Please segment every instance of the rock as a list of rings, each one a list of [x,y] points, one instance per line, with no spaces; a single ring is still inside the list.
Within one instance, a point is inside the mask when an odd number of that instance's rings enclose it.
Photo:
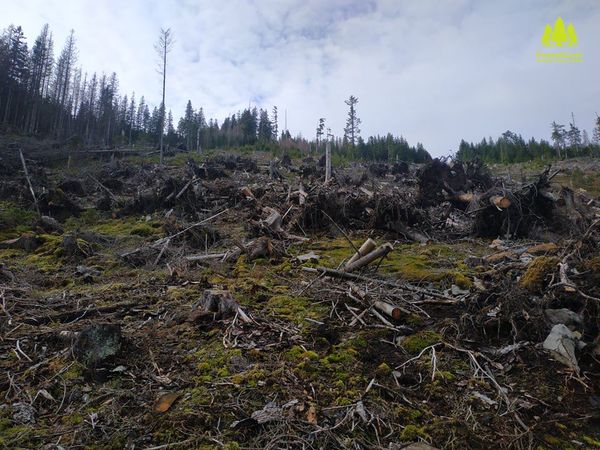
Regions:
[[[63,228],[59,222],[55,219],[49,216],[41,216],[39,221],[39,225],[44,231],[49,232],[54,232],[63,233]]]
[[[583,321],[582,317],[578,314],[566,308],[560,309],[548,309],[544,310],[544,314],[547,319],[551,325],[564,324],[570,329],[574,331],[583,328]]]
[[[419,442],[420,443],[413,443],[407,446],[402,448],[401,450],[438,450],[438,449],[427,444]]]
[[[23,402],[19,402],[12,405],[12,411],[13,409],[12,417],[13,421],[17,424],[31,424],[36,422],[35,416],[36,412],[35,408],[31,405]]]
[[[580,341],[580,333],[570,331],[564,324],[554,325],[550,333],[543,343],[543,348],[551,352],[556,360],[574,369],[579,373],[579,366],[575,354],[575,350],[586,345]]]
[[[73,352],[76,359],[83,364],[89,367],[94,367],[102,364],[118,354],[122,348],[123,340],[120,326],[112,324],[96,324],[87,328],[80,333],[75,342],[73,348]]]
[[[82,278],[82,280],[86,283],[92,283],[94,280],[94,276],[98,275],[100,273],[95,269],[82,265],[78,265],[75,272],[75,275]]]
[[[310,253],[303,254],[296,257],[294,259],[300,263],[304,263],[304,262],[313,260],[314,261],[318,261],[320,257],[320,256],[315,253],[312,251],[308,252]]]

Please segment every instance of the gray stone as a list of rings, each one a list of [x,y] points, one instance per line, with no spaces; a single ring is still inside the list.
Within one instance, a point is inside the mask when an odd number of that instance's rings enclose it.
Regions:
[[[566,325],[571,330],[579,329],[583,329],[583,320],[581,316],[574,312],[566,308],[559,309],[548,309],[544,310],[545,316],[551,325],[562,324]]]
[[[94,367],[100,365],[118,354],[122,347],[123,340],[120,326],[112,324],[97,324],[91,326],[80,333],[75,342],[73,348],[73,352],[76,359],[83,364],[89,367]]]
[[[578,349],[586,345],[580,341],[580,334],[577,332],[573,332],[567,328],[564,324],[558,324],[553,326],[552,330],[543,343],[543,349],[550,351],[555,359],[579,372],[579,368],[575,353],[577,348]]]
[[[23,402],[19,402],[12,405],[12,417],[13,421],[17,424],[31,424],[36,422],[35,418],[36,412],[35,408],[31,405]]]

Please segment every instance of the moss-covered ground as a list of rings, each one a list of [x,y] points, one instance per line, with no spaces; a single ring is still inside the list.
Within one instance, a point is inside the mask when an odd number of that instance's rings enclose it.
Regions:
[[[0,249],[1,268],[11,273],[15,281],[3,280],[1,382],[5,403],[0,410],[0,448],[48,448],[49,443],[66,448],[120,449],[125,448],[398,448],[421,441],[439,448],[599,448],[600,438],[593,418],[581,414],[588,379],[571,380],[560,365],[529,349],[496,360],[491,348],[505,330],[482,324],[502,314],[488,307],[489,295],[476,293],[487,268],[466,266],[465,257],[493,254],[488,241],[439,242],[423,245],[396,241],[394,235],[369,235],[378,242],[394,242],[394,251],[363,275],[451,296],[453,286],[472,293],[468,300],[445,303],[438,297],[403,289],[383,294],[377,283],[361,282],[353,286],[366,293],[366,300],[359,302],[347,281],[319,278],[302,267],[324,266],[336,269],[354,253],[346,238],[331,234],[312,235],[306,243],[294,243],[270,257],[249,261],[245,254],[231,262],[187,263],[175,252],[155,265],[156,252],[143,264],[133,264],[120,256],[167,236],[164,214],[115,216],[90,208],[62,223],[65,233],[91,233],[97,240],[77,239],[81,252],[74,256],[64,253],[62,234],[40,230],[34,210],[5,200],[0,203],[0,241],[33,232],[42,243],[36,250]],[[119,323],[126,339],[122,353],[105,367],[82,367],[70,352],[72,335],[92,323]],[[192,318],[193,306],[208,288],[227,289],[253,321],[247,325],[231,318]],[[543,256],[533,260],[520,279],[520,287],[533,296],[539,293],[557,264],[557,258]],[[369,298],[380,297],[405,308],[399,320],[377,318],[368,311]],[[252,421],[251,416],[270,402],[286,407],[279,417],[262,425]],[[233,215],[216,224],[224,235],[235,236],[244,228]],[[155,413],[152,406],[164,392],[176,392],[179,396],[166,412]],[[14,419],[17,402],[31,403],[35,412],[32,423]],[[320,260],[298,264],[296,256],[313,251]],[[580,268],[598,274],[600,263],[592,258]],[[369,236],[357,231],[349,236],[357,248]],[[502,278],[487,278],[487,288],[492,292]],[[176,168],[186,164],[182,156],[167,161]],[[510,332],[505,332],[503,343],[513,343]],[[210,251],[219,252],[231,247],[214,246]],[[524,430],[515,415],[529,427]],[[474,328],[482,334],[468,334]]]

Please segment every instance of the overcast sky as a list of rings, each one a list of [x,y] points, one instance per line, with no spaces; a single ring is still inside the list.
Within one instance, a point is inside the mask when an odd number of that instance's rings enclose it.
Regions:
[[[325,117],[334,134],[342,135],[347,108],[343,101],[352,94],[359,98],[357,110],[362,122],[362,137],[390,132],[405,136],[412,145],[421,141],[432,154],[441,155],[456,150],[461,138],[476,142],[487,136],[495,137],[509,129],[527,137],[549,138],[549,124],[554,120],[567,124],[573,111],[578,126],[591,132],[596,112],[600,113],[600,0],[480,1],[458,0],[437,1],[365,0],[69,0],[0,0],[0,29],[12,23],[23,27],[30,46],[45,22],[49,24],[55,39],[55,53],[59,52],[71,27],[75,29],[80,63],[87,72],[118,72],[121,93],[134,91],[156,106],[160,101],[160,83],[153,46],[161,27],[171,27],[176,40],[170,59],[167,76],[167,106],[179,118],[189,98],[195,108],[203,106],[207,117],[222,118],[249,105],[271,109],[276,104],[280,111],[280,130],[286,108],[290,133],[313,137],[319,116]],[[557,16],[574,24],[579,40],[577,51],[583,53],[583,63],[536,63],[535,52],[543,50],[541,39],[546,23],[553,24]]]

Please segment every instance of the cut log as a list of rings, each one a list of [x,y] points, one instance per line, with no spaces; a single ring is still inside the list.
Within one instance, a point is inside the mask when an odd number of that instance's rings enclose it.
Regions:
[[[369,237],[361,246],[358,250],[350,259],[346,264],[346,266],[354,263],[355,261],[371,252],[376,249],[376,242]]]
[[[395,320],[399,320],[402,315],[402,310],[398,307],[382,301],[373,301],[373,306],[380,311],[386,314],[391,317]]]
[[[256,200],[256,199],[249,187],[245,186],[240,189],[240,192],[244,195],[247,200]]]
[[[282,232],[283,230],[281,226],[282,224],[282,217],[280,213],[274,209],[269,207],[264,207],[264,211],[271,213],[263,222],[267,227],[276,232]]]
[[[345,270],[347,272],[351,272],[362,267],[366,266],[372,262],[387,255],[391,251],[393,250],[393,246],[389,243],[386,243],[364,256],[356,260],[351,264],[346,265]]]

